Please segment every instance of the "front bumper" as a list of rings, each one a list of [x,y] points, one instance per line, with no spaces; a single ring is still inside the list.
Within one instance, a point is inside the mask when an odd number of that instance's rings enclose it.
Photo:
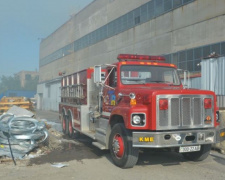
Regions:
[[[220,136],[221,132],[225,132],[225,128],[221,129],[217,129],[195,130],[170,131],[156,132],[133,132],[133,147],[154,148],[161,148],[172,147],[187,146],[205,144],[211,144],[220,142],[224,140],[225,140],[225,136],[221,137]]]

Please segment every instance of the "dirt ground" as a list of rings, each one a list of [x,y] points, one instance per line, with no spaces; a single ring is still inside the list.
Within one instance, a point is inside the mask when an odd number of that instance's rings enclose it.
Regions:
[[[11,160],[0,160],[0,179],[8,180],[15,179],[20,180],[33,179],[31,180],[50,179],[58,180],[65,179],[84,179],[91,180],[96,179],[101,180],[116,179],[120,180],[145,179],[171,179],[175,180],[182,179],[218,179],[225,180],[225,155],[221,154],[216,151],[212,151],[209,157],[205,161],[199,162],[185,161],[181,155],[173,152],[158,150],[141,150],[140,153],[137,165],[131,169],[121,169],[117,167],[112,163],[109,151],[104,151],[100,150],[91,144],[92,143],[91,139],[83,135],[81,135],[75,139],[72,140],[64,136],[60,133],[50,129],[51,133],[50,137],[49,148],[43,147],[37,150],[37,152],[32,155],[45,152],[45,155],[30,159],[20,160],[16,160],[17,165],[15,166]],[[38,118],[50,120],[59,123],[58,117],[58,113],[43,111],[38,111],[37,114]],[[53,167],[52,164],[61,163],[66,166],[62,168]]]

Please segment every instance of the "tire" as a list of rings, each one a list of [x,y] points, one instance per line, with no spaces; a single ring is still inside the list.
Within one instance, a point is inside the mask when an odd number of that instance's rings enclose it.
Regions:
[[[137,163],[138,159],[139,149],[137,148],[132,147],[132,133],[128,130],[125,128],[124,124],[123,124],[120,123],[113,126],[109,139],[109,147],[111,156],[113,161],[116,166],[123,168],[131,168]]]
[[[194,152],[182,153],[183,157],[188,160],[195,161],[201,161],[205,160],[208,156],[210,152],[211,148],[211,144],[206,144],[208,145],[201,145],[201,150],[196,152]]]
[[[75,136],[74,127],[73,129],[72,122],[72,117],[70,112],[68,112],[68,119],[67,117],[68,122],[67,120],[68,126],[67,124],[68,130],[68,134],[70,138],[74,138]]]
[[[67,119],[64,111],[63,110],[61,118],[62,128],[63,134],[66,135],[68,134],[67,127]]]

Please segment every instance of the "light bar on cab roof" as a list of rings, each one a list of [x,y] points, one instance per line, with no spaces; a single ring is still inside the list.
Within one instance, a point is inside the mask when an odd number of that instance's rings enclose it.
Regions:
[[[117,58],[119,61],[126,60],[144,60],[159,61],[165,61],[165,57],[161,56],[155,56],[143,55],[127,54],[119,54]]]

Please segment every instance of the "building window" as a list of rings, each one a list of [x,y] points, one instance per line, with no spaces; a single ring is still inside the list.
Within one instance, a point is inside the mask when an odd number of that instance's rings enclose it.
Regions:
[[[182,4],[182,0],[173,0],[173,8],[176,8],[181,6]]]
[[[179,54],[179,62],[186,61],[186,51],[181,51]]]
[[[139,24],[140,22],[140,16],[136,17],[135,18],[135,25]]]
[[[195,60],[194,63],[193,71],[197,72],[195,71],[201,71],[201,65],[200,67],[201,59],[197,60]]]
[[[164,11],[167,12],[171,10],[172,8],[172,0],[164,0]]]
[[[127,29],[127,16],[125,13],[125,15],[121,17],[121,30],[123,31]]]
[[[164,10],[163,0],[155,0],[155,15],[158,16],[162,14],[163,14]]]
[[[204,58],[210,55],[210,45],[206,46],[204,46],[203,49],[203,58]]]
[[[178,53],[174,53],[172,56],[171,63],[177,65],[178,65]]]
[[[193,60],[193,49],[189,49],[191,50],[187,50],[187,55],[186,58],[187,56],[187,61]]]
[[[183,0],[183,4],[186,4],[191,2],[192,1],[194,0]]]
[[[224,42],[222,43],[221,44],[221,55],[225,55],[225,42]]]
[[[145,4],[141,6],[140,11],[140,19],[141,23],[145,22],[149,19],[148,18],[147,14],[148,16],[147,11],[147,5]]]
[[[149,2],[148,2],[147,6],[148,4],[148,19],[153,19],[155,15],[154,1],[153,0]]]
[[[133,27],[134,25],[133,11],[132,11],[128,13],[127,16],[127,23],[128,21],[127,25],[128,30],[129,29]]]
[[[171,63],[171,55],[169,54],[170,55],[165,55],[165,57],[166,61],[164,62],[169,63]]]
[[[194,49],[194,59],[201,59],[202,57],[202,48],[198,48]]]
[[[187,62],[186,61],[184,62],[179,63],[179,67],[180,69],[187,70]]]
[[[140,22],[140,8],[138,8],[134,10],[134,19],[135,25],[138,25]]]
[[[220,43],[216,43],[218,44],[213,44],[211,47],[211,53],[215,53],[219,55],[221,54],[220,47]]]
[[[191,72],[194,71],[194,67],[193,69],[194,64],[193,66],[194,61],[187,61],[187,70]]]

